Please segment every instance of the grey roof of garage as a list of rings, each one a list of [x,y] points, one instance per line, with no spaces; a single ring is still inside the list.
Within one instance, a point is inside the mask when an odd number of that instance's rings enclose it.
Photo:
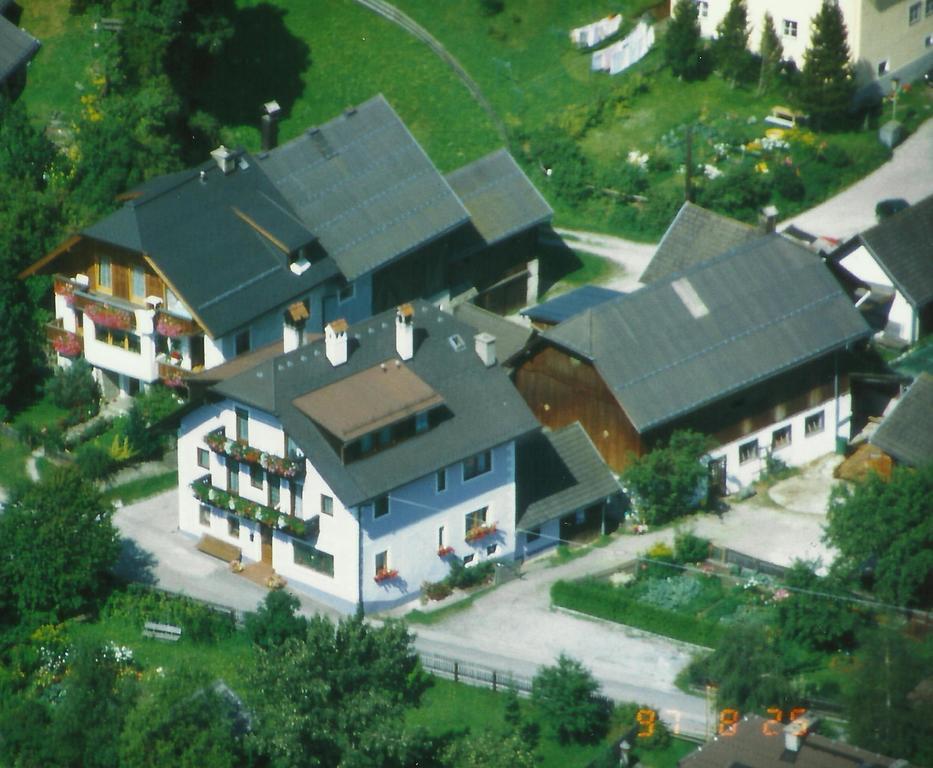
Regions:
[[[689,202],[685,202],[666,231],[654,255],[641,276],[641,283],[655,282],[729,250],[762,235],[760,231],[739,221],[720,215]]]
[[[30,60],[38,50],[40,46],[39,41],[4,17],[0,15],[0,82],[4,81]]]
[[[505,239],[519,232],[552,219],[553,211],[510,154],[503,148],[446,175],[450,185],[468,210],[473,224],[485,242],[491,244]]]
[[[459,320],[471,326],[478,332],[487,332],[495,337],[496,356],[500,363],[506,363],[514,356],[523,349],[534,332],[531,328],[519,324],[468,302],[464,302],[451,309],[452,314]]]
[[[312,230],[348,280],[353,280],[439,237],[470,220],[466,209],[384,97],[379,95],[260,157],[262,169],[304,223]]]
[[[592,362],[636,429],[641,433],[872,334],[870,329],[822,261],[811,252],[773,233],[618,299],[603,304],[546,331],[541,337]]]
[[[263,362],[214,386],[211,391],[275,415],[288,433],[344,504],[350,506],[362,503],[475,454],[540,430],[539,424],[500,366],[485,367],[470,344],[473,329],[424,301],[413,302],[416,343],[415,355],[403,365],[442,397],[450,416],[429,430],[359,460],[344,465],[320,426],[299,410],[294,401],[305,394],[338,383],[397,356],[395,344],[395,310],[383,313],[349,328],[350,355],[346,363],[334,368],[326,357],[323,339]],[[465,343],[458,351],[448,340],[457,333]]]
[[[520,446],[518,462],[518,485],[520,497],[519,526],[527,530],[602,501],[621,492],[621,487],[578,421],[556,431],[541,433]]]
[[[921,373],[871,437],[869,441],[900,462],[917,468],[933,462],[933,376],[928,373]]]

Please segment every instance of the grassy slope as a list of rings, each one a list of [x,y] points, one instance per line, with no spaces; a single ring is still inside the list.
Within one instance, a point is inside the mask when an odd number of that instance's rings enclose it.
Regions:
[[[25,463],[28,452],[18,441],[0,434],[0,487],[9,488],[18,480],[25,478]]]

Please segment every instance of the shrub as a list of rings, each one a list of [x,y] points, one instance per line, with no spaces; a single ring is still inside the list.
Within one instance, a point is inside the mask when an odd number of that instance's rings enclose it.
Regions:
[[[798,201],[803,200],[806,194],[806,188],[795,167],[784,164],[779,164],[774,168],[773,175],[773,183],[775,191],[784,198],[790,201]]]
[[[659,713],[650,706],[633,702],[621,702],[616,706],[612,716],[613,730],[617,729],[623,733],[628,733],[634,726],[638,729],[633,747],[637,750],[646,750],[663,749],[669,746],[672,738],[669,730],[660,718]]]
[[[467,569],[460,560],[451,560],[450,565],[450,572],[445,581],[453,588],[467,589],[485,583],[492,575],[494,567],[494,561],[485,561]]]
[[[37,426],[31,422],[25,421],[15,427],[17,438],[22,445],[30,450],[35,448],[39,445],[41,437],[40,432]]]
[[[307,621],[303,616],[295,614],[301,604],[297,597],[283,591],[276,590],[269,593],[258,610],[247,615],[245,621],[245,629],[252,643],[267,650],[280,646],[291,637],[301,637],[307,630]]]
[[[710,541],[704,538],[697,536],[690,532],[683,532],[675,535],[674,558],[677,563],[694,563],[701,562],[707,559],[709,552]]]
[[[453,588],[446,580],[437,582],[426,582],[422,584],[422,594],[430,600],[441,600],[452,594]]]
[[[650,605],[667,610],[677,610],[687,605],[697,597],[702,591],[701,583],[693,576],[688,574],[681,574],[673,576],[651,580],[641,594],[641,601]]]
[[[106,616],[131,622],[141,630],[147,621],[174,624],[183,628],[182,638],[196,642],[212,642],[229,637],[235,632],[234,616],[230,613],[215,610],[190,598],[152,591],[141,585],[130,585],[125,591],[113,593],[103,610]]]
[[[58,407],[69,409],[80,409],[93,415],[98,412],[101,395],[99,386],[92,376],[90,365],[84,359],[79,359],[67,368],[57,370],[53,376],[46,384],[46,393]]]
[[[502,13],[505,8],[505,4],[504,0],[479,0],[479,5],[482,13],[486,16],[494,16]]]
[[[50,424],[40,430],[39,437],[43,448],[46,454],[52,454],[60,452],[64,446],[64,436],[61,426]]]
[[[107,478],[115,471],[117,463],[109,451],[94,443],[88,443],[81,446],[76,453],[75,462],[82,474],[90,480],[101,480]]]
[[[849,166],[851,163],[849,156],[843,148],[835,144],[828,144],[824,147],[822,147],[817,156],[820,161],[834,168],[843,168]]]
[[[580,662],[561,653],[555,666],[542,668],[532,680],[532,699],[541,711],[545,720],[554,731],[560,743],[565,744],[570,742],[591,743],[598,741],[606,733],[612,704],[601,694],[599,685],[590,672]]]

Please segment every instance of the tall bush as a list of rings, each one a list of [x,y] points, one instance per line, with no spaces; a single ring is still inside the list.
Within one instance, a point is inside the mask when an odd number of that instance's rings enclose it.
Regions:
[[[70,410],[81,410],[82,414],[88,417],[95,415],[99,410],[101,395],[100,387],[94,379],[91,372],[91,366],[83,359],[79,359],[67,368],[57,370],[52,377],[46,384],[46,393],[58,407]]]
[[[610,702],[601,694],[599,684],[588,670],[578,661],[561,653],[555,666],[542,668],[534,678],[532,685],[532,699],[542,712],[544,717],[562,744],[573,742],[590,743],[598,741],[606,733],[611,707]]]

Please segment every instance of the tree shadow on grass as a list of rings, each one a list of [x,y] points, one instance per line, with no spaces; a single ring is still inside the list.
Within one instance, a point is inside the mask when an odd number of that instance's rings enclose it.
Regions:
[[[196,107],[206,111],[226,126],[246,125],[259,127],[262,104],[275,99],[286,115],[304,92],[303,74],[311,65],[311,51],[308,44],[288,31],[284,22],[285,10],[264,3],[257,6],[238,10],[233,22],[234,33],[211,68],[210,74],[198,88],[200,95]]]
[[[542,296],[556,283],[565,277],[581,268],[583,264],[575,252],[549,227],[541,233],[539,243],[537,247],[537,255],[539,259],[539,292]]]
[[[114,573],[118,578],[127,582],[135,582],[153,586],[158,582],[154,572],[156,560],[152,553],[143,549],[132,539],[122,538],[120,555],[114,567]]]

